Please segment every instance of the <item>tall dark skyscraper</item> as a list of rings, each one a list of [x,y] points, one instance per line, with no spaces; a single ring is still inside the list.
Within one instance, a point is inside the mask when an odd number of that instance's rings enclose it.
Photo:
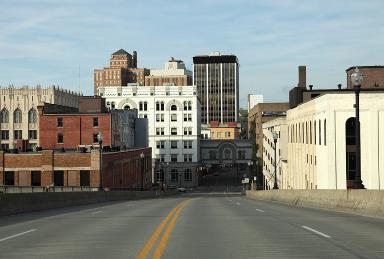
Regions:
[[[234,55],[222,55],[218,52],[214,52],[209,55],[199,56],[193,57],[193,84],[197,86],[198,95],[201,101],[201,122],[207,124],[211,121],[219,121],[220,123],[233,122],[238,122],[239,102],[239,66],[237,57]]]

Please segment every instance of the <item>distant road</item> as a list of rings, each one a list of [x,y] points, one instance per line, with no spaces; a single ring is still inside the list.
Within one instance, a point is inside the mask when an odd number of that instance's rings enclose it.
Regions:
[[[199,194],[184,194],[175,198],[169,198],[100,204],[40,212],[0,218],[0,258],[182,258],[294,258],[384,258],[384,220],[314,209],[293,207],[277,203],[270,203],[252,200],[239,195]]]

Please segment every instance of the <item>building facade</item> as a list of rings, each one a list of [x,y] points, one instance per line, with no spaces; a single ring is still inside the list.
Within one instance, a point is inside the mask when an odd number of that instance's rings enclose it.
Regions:
[[[225,140],[230,140],[239,139],[240,131],[240,124],[235,122],[221,123],[220,123],[216,121],[211,121],[208,128],[209,128],[210,132],[209,137],[210,135],[210,139]]]
[[[0,185],[6,186],[37,187],[99,187],[101,174],[102,186],[105,188],[131,188],[140,189],[142,184],[145,189],[151,187],[151,173],[152,169],[150,148],[113,152],[103,152],[101,156],[98,150],[93,150],[85,153],[81,152],[56,152],[52,150],[45,150],[37,152],[28,152],[16,154],[5,153],[4,151],[0,151]],[[144,158],[139,157],[144,153]]]
[[[239,104],[239,65],[237,57],[234,55],[222,55],[218,52],[215,52],[210,55],[193,57],[193,85],[196,85],[198,94],[201,101],[201,122],[208,125],[210,121],[218,121],[221,123],[234,122],[238,122]]]
[[[297,189],[342,189],[351,188],[356,172],[355,162],[356,158],[355,117],[355,94],[346,91],[339,94],[325,94],[292,109],[287,112],[288,138],[288,188]],[[361,152],[361,175],[363,183],[366,189],[383,189],[384,177],[384,130],[384,93],[379,91],[363,91],[360,95]]]
[[[263,158],[263,129],[262,127],[263,123],[267,122],[274,119],[285,116],[288,109],[288,103],[260,103],[251,109],[248,115],[248,138],[252,141],[256,143],[256,153],[259,158]]]
[[[185,65],[182,60],[177,60],[172,57],[169,61],[165,63],[164,69],[150,69],[150,75],[145,77],[145,86],[153,86],[174,85],[179,86],[192,85],[192,72],[186,69]]]
[[[357,66],[360,71],[363,75],[364,79],[361,86],[363,88],[384,88],[384,66]],[[351,74],[354,73],[356,67],[351,67],[347,69],[346,68],[347,84],[347,88],[349,89],[353,89],[353,86],[351,82]]]
[[[97,88],[102,87],[126,86],[130,83],[137,83],[140,85],[145,85],[145,76],[149,75],[149,69],[143,68],[137,68],[137,53],[135,50],[132,55],[124,50],[120,49],[112,54],[110,60],[110,66],[102,69],[94,69],[94,92],[95,96],[98,93]]]
[[[105,97],[107,102],[107,106],[112,109],[138,109],[139,117],[148,119],[148,126],[149,146],[152,147],[152,156],[156,162],[156,166],[153,179],[154,182],[160,182],[159,176],[155,173],[160,166],[160,163],[168,163],[166,181],[168,186],[193,186],[197,184],[197,170],[200,160],[199,147],[201,130],[200,115],[200,101],[196,92],[196,87],[192,86],[155,86],[151,87],[143,86],[123,86],[121,87],[111,87],[99,88],[99,95]]]
[[[272,189],[274,185],[275,173],[274,167],[276,162],[277,183],[279,189],[288,189],[287,171],[288,167],[287,159],[288,155],[288,131],[286,119],[285,117],[282,117],[263,123],[263,168],[263,189]],[[275,147],[273,136],[274,131],[276,134],[277,138]],[[275,148],[276,150],[276,161],[275,158]]]
[[[32,149],[40,145],[39,140],[40,135],[39,130],[38,110],[37,109],[38,104],[42,102],[61,105],[76,108],[79,106],[79,96],[77,93],[59,88],[55,86],[45,88],[38,86],[34,88],[26,86],[19,88],[12,87],[0,88],[0,107],[1,143],[1,149],[4,150],[18,148],[24,145],[27,149]]]

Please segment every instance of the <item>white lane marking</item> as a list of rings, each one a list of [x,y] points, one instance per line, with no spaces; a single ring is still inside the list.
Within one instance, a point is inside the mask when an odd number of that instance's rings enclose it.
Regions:
[[[263,210],[259,209],[255,209],[255,210],[261,212],[265,212]]]
[[[328,235],[316,230],[306,226],[303,226],[301,227],[312,232],[316,234],[327,238],[331,238],[332,237]]]
[[[10,236],[0,239],[0,242],[16,237],[32,232],[38,230],[36,229],[33,229],[23,232]]]
[[[96,211],[94,212],[90,213],[92,214],[97,214],[102,212],[104,211]]]
[[[238,202],[236,202],[236,205],[240,205],[240,203]]]

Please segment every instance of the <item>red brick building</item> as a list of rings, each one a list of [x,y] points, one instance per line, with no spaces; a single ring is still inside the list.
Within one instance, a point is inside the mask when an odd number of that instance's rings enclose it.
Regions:
[[[94,69],[94,94],[97,95],[98,94],[97,87],[118,86],[125,86],[129,83],[137,83],[141,85],[145,85],[145,76],[149,76],[150,70],[145,68],[137,68],[137,54],[135,50],[132,55],[124,50],[120,49],[112,54],[110,60],[110,66],[102,69]]]
[[[103,136],[103,146],[130,148],[134,148],[134,120],[137,119],[137,110],[116,110],[110,111],[105,108],[105,99],[98,97],[82,97],[79,103],[79,109],[74,108],[70,109],[67,107],[49,104],[39,105],[38,107],[40,131],[39,138],[40,146],[44,149],[76,149],[80,146],[89,146],[98,145],[97,135],[100,131]]]
[[[363,75],[363,81],[361,87],[364,88],[384,88],[384,66],[358,66],[358,67],[360,71]],[[347,88],[351,89],[353,86],[351,82],[351,74],[354,73],[356,67],[351,67],[347,69],[346,68],[347,80]]]
[[[43,186],[41,187],[53,186],[76,187],[81,186],[98,187],[100,179],[100,166],[102,163],[102,180],[104,188],[141,188],[141,180],[145,189],[151,186],[151,174],[152,170],[151,155],[151,148],[142,148],[116,152],[103,152],[100,164],[100,153],[97,149],[87,153],[71,152],[55,152],[51,150],[44,150],[40,152],[29,152],[17,154],[11,154],[0,151],[0,185],[9,186]],[[143,159],[139,158],[141,154],[145,155]]]

